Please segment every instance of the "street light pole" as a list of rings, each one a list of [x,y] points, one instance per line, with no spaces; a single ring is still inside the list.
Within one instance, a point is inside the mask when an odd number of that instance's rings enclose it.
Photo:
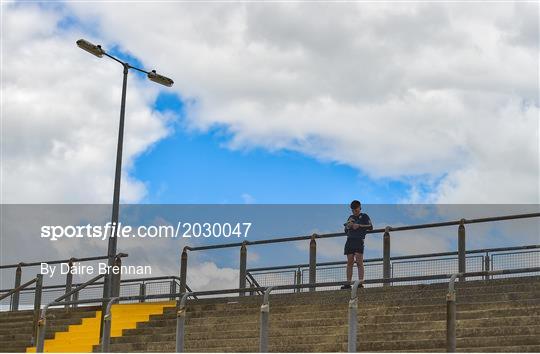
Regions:
[[[133,69],[145,73],[150,80],[168,87],[173,86],[173,80],[158,74],[153,70],[149,72],[139,68],[134,67],[105,52],[100,45],[95,45],[81,38],[77,43],[80,48],[100,58],[104,55],[123,65],[123,79],[121,105],[119,126],[117,147],[116,164],[114,186],[112,212],[112,227],[108,242],[108,269],[114,265],[117,252],[117,239],[118,233],[120,197],[121,177],[123,143],[124,132],[125,111],[127,84],[127,78],[129,69]],[[112,275],[107,273],[104,279],[103,298],[107,299],[113,297],[119,296],[119,289],[112,289]],[[103,304],[101,333],[103,326],[103,318],[105,307],[108,302],[104,302]]]
[[[129,64],[123,64],[123,79],[121,103],[119,127],[118,136],[117,147],[116,164],[113,196],[112,217],[111,219],[113,230],[109,238],[108,247],[108,265],[113,267],[115,258],[117,251],[117,238],[118,232],[119,212],[121,177],[122,158],[124,129],[126,96],[127,86],[127,79],[129,68]],[[111,283],[112,277],[106,274],[105,280],[103,297],[107,298],[115,296],[119,296],[119,294],[115,294],[111,288]]]

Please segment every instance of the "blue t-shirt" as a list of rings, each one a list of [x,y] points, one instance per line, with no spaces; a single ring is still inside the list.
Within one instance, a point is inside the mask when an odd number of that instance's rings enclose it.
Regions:
[[[358,238],[365,239],[366,232],[370,229],[367,227],[361,227],[355,230],[351,229],[348,229],[346,225],[345,227],[345,231],[343,231],[347,234],[348,238]],[[369,225],[373,224],[372,223],[368,215],[364,213],[359,213],[361,214],[357,217],[353,215],[349,216],[349,220],[354,220],[354,224]]]

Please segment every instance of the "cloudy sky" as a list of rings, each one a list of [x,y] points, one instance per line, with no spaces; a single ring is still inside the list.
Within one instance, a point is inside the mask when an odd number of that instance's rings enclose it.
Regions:
[[[176,81],[172,88],[164,88],[131,71],[128,86],[121,200],[126,203],[344,203],[356,197],[366,203],[514,203],[539,204],[539,3],[469,3],[447,2],[391,3],[319,3],[119,2],[2,2],[1,203],[111,203],[122,75],[121,65],[105,58],[99,59],[77,48],[75,41],[83,37],[133,65],[160,72]]]

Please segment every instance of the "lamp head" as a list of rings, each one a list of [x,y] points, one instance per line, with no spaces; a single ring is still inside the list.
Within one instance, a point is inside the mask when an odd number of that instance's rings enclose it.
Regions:
[[[101,47],[100,45],[95,45],[83,39],[79,39],[76,43],[77,43],[78,47],[100,58],[102,57],[105,52]]]
[[[152,71],[147,74],[149,75],[147,75],[150,80],[168,87],[170,87],[173,85],[174,81],[171,79],[164,76],[160,75],[156,73],[156,70],[152,70]]]

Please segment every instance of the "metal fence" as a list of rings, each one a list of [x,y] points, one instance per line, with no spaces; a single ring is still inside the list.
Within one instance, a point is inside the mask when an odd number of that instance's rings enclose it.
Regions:
[[[164,294],[175,293],[179,288],[179,277],[169,276],[171,277],[160,277],[122,280],[120,284],[120,292],[119,296],[125,297],[132,296],[159,295]],[[81,300],[98,299],[102,297],[103,291],[103,282],[96,282],[75,293],[73,297],[74,301]],[[65,285],[56,285],[54,286],[43,286],[42,291],[42,304],[51,302],[66,293],[66,289]],[[33,308],[34,303],[35,287],[23,289],[19,293],[19,309],[23,310]],[[0,301],[0,310],[5,311],[12,309],[13,295]],[[150,299],[146,300],[133,300],[129,302],[146,301],[161,301],[163,300]],[[101,305],[100,301],[93,303],[87,303],[88,306],[97,305]],[[74,289],[81,284],[71,284]],[[4,293],[11,289],[3,289],[0,293]]]
[[[540,267],[540,245],[521,246],[501,248],[469,250],[465,259],[466,269],[471,272]],[[459,260],[456,252],[445,252],[447,253],[424,254],[408,256],[390,257],[391,278],[438,275],[457,273],[459,266]],[[309,264],[297,264],[295,265],[248,269],[247,271],[256,281],[262,287],[281,285],[309,284]],[[346,280],[346,262],[329,262],[325,263],[318,263],[316,267],[316,276],[317,282],[337,282]],[[383,278],[383,264],[381,259],[366,259],[364,265],[364,276],[366,280]],[[435,279],[431,280],[419,280],[399,283],[401,285],[409,285],[423,283],[443,282],[447,279]],[[492,276],[498,278],[502,277],[540,275],[540,273],[527,273],[509,274]],[[307,291],[307,289],[284,289],[275,292]],[[353,267],[353,280],[358,278],[356,263]],[[382,282],[381,283],[365,284],[366,287],[382,286]],[[330,290],[335,288],[321,287],[317,290]],[[479,280],[483,277],[471,277],[470,280]]]
[[[471,252],[466,249],[466,225],[496,222],[540,217],[540,213],[528,213],[472,219],[464,219],[441,222],[393,227],[389,226],[382,228],[368,230],[366,234],[383,234],[382,241],[382,259],[378,259],[382,264],[382,279],[388,279],[392,278],[391,257],[391,234],[397,232],[453,226],[457,226],[457,252],[447,252],[436,256],[457,256],[457,264],[458,272],[462,274],[467,272],[467,263],[466,254]],[[195,247],[185,246],[182,252],[180,266],[180,291],[185,292],[188,268],[188,252],[222,249],[227,248],[239,248],[240,252],[239,266],[239,289],[247,289],[247,284],[251,284],[247,266],[248,247],[271,244],[304,241],[309,241],[309,263],[308,280],[309,284],[315,284],[317,280],[317,274],[320,270],[321,264],[317,265],[317,240],[347,236],[342,232],[320,234],[247,241],[216,245],[199,246]],[[305,277],[302,272],[297,270],[296,282],[305,282]],[[293,269],[303,265],[297,265],[293,267],[281,267],[280,271]],[[390,286],[390,280],[383,282],[383,286]],[[247,292],[241,291],[238,296],[245,296]],[[308,291],[316,291],[315,287],[310,287]],[[269,283],[265,280],[261,279],[261,283]],[[278,270],[273,267],[265,270]],[[489,265],[489,258],[484,261]],[[491,252],[487,248],[484,252]],[[275,274],[270,276],[279,276]]]
[[[535,250],[520,252],[508,252],[493,254],[491,257],[491,270],[516,269],[520,268],[535,267],[540,265],[540,250],[539,249]],[[535,273],[526,273],[524,274],[513,274],[507,275],[512,277],[519,276],[535,275]],[[502,275],[495,275],[491,278],[498,278],[502,277]]]

